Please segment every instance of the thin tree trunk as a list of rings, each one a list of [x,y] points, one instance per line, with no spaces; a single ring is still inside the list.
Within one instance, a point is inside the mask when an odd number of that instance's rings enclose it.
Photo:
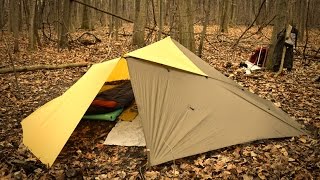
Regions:
[[[114,18],[114,22],[115,32],[114,34],[116,42],[119,38],[119,34],[118,36],[119,30],[119,20],[118,18]],[[113,13],[118,14],[119,12],[119,0],[114,0],[113,3],[114,1],[113,6]]]
[[[11,9],[12,10],[10,14],[11,18],[11,21],[12,29],[14,37],[14,53],[19,51],[19,4],[18,0],[10,0],[10,3],[13,3]]]
[[[86,5],[85,7],[84,5],[83,10],[82,22],[81,27],[82,29],[86,29],[86,30],[90,29],[89,14],[89,9]],[[89,4],[90,4],[90,0],[84,0],[84,3]]]
[[[202,55],[203,45],[206,34],[208,23],[209,25],[209,20],[211,8],[210,5],[211,5],[210,0],[204,1],[205,3],[205,8],[204,6],[205,14],[205,19],[203,23],[203,27],[200,39],[200,42],[198,50],[198,56],[201,57]]]
[[[194,52],[195,50],[194,34],[193,29],[193,17],[191,13],[192,9],[191,8],[191,0],[179,0],[178,13],[179,11],[179,42],[183,45],[190,50]]]
[[[4,9],[5,0],[0,0],[0,29],[2,29],[4,27],[5,23],[4,16],[5,18],[5,7]]]
[[[113,33],[114,29],[114,17],[113,16],[109,16],[109,22],[108,20],[109,28],[109,34]],[[109,0],[109,10],[113,13],[114,13],[113,11],[114,7],[113,9],[114,4],[114,0]],[[113,37],[113,34],[112,35]]]
[[[143,47],[145,44],[144,37],[146,22],[146,13],[147,9],[146,4],[147,6],[147,0],[140,0],[139,7],[139,11],[137,14],[136,19],[134,24],[133,37],[133,45],[137,45],[139,47]]]
[[[159,29],[158,30],[158,34],[157,39],[160,40],[161,40],[161,37],[163,29],[163,14],[164,0],[158,0],[158,25]]]
[[[220,27],[220,31],[223,32],[228,32],[229,21],[230,17],[230,10],[231,0],[224,0],[223,3],[223,8]]]
[[[230,14],[231,12],[230,17],[230,23],[231,25],[235,25],[236,23],[236,7],[237,3],[236,5],[237,1],[236,0],[232,0],[231,3],[231,7]]]
[[[30,26],[29,31],[29,49],[32,51],[36,49],[36,39],[34,31],[35,33],[35,20],[36,4],[36,0],[31,0],[30,3],[30,8],[29,12],[30,12],[29,22]]]
[[[298,3],[297,6],[297,11],[299,12],[296,12],[298,16],[297,19],[297,28],[299,32],[298,40],[299,42],[303,42],[304,38],[304,35],[306,27],[306,16],[307,10],[306,12],[307,6],[307,1],[309,0],[300,0],[296,2]]]
[[[70,14],[71,8],[70,0],[64,0],[63,9],[63,16],[62,20],[63,20],[61,24],[61,31],[59,45],[60,48],[67,48],[68,46],[68,37],[70,25]]]

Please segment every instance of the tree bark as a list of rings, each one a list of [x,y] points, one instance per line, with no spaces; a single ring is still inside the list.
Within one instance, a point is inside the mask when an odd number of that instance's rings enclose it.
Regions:
[[[70,0],[64,0],[63,9],[63,16],[62,20],[63,20],[61,24],[60,23],[61,29],[61,31],[59,45],[60,48],[67,48],[68,46],[68,37],[70,26],[70,18],[71,4]]]
[[[226,32],[227,34],[228,30],[230,15],[230,10],[231,0],[224,0],[223,3],[222,13],[221,20],[220,28],[220,32]]]
[[[191,13],[192,12],[191,5],[191,0],[179,0],[178,13],[179,11],[179,42],[191,51],[194,52],[195,52],[194,32],[193,31],[193,17]]]
[[[109,34],[113,33],[114,29],[114,16],[109,16],[108,24]],[[114,3],[113,5],[113,0],[109,0],[108,3],[109,1],[108,8],[110,12],[111,10],[111,13],[113,13],[113,9]]]
[[[83,9],[83,13],[82,20],[81,29],[89,30],[90,28],[89,12],[89,8],[86,6],[84,6]],[[90,0],[84,0],[84,3],[89,4],[90,4]]]
[[[298,40],[299,42],[303,42],[304,38],[304,35],[306,27],[306,16],[307,10],[306,12],[307,6],[307,1],[309,0],[300,0],[295,2],[298,4],[296,4],[297,10],[296,15],[297,13],[296,21],[297,19],[297,25],[296,25],[299,32]]]
[[[10,8],[9,19],[10,23],[10,28],[13,33],[14,39],[14,53],[19,51],[19,2],[16,0],[10,0],[9,3]]]
[[[230,14],[231,12],[230,17],[230,24],[232,25],[236,25],[236,13],[237,1],[236,0],[232,0],[231,3],[231,7]]]
[[[139,7],[139,11],[137,14],[136,19],[134,24],[133,37],[133,45],[137,45],[139,47],[143,47],[145,44],[144,38],[146,22],[146,14],[147,6],[146,8],[147,0],[140,0]]]
[[[209,22],[210,12],[211,8],[210,5],[210,3],[211,5],[210,0],[204,1],[205,2],[204,6],[205,5],[204,9],[205,11],[205,19],[203,23],[203,27],[200,39],[200,42],[198,50],[198,56],[201,57],[202,55],[203,45],[206,34],[207,27]]]
[[[163,30],[163,14],[164,0],[158,0],[158,4],[157,2],[158,6],[158,33],[157,37],[158,41],[161,40],[161,34],[163,33],[161,33]]]
[[[29,22],[29,48],[32,52],[33,51],[36,49],[36,37],[34,31],[35,33],[35,20],[36,4],[36,0],[31,0],[30,3],[30,8],[29,13],[30,11]]]
[[[0,0],[0,29],[2,29],[4,27],[5,23],[4,16],[5,18],[5,7],[4,9],[5,0]]]
[[[114,37],[115,35],[115,40],[118,41],[119,37],[118,32],[119,34],[119,20],[118,18],[114,18],[114,26],[115,30]],[[119,0],[114,0],[113,3],[113,13],[118,14],[119,14]]]
[[[277,40],[277,37],[278,33],[286,27],[287,21],[287,0],[277,0],[276,3],[276,7],[275,7],[277,11],[276,12],[275,24],[274,25],[271,39],[271,43],[269,46],[268,54],[267,59],[266,65],[267,69],[272,70],[273,68],[273,64],[272,57],[274,52],[274,48],[276,44]]]

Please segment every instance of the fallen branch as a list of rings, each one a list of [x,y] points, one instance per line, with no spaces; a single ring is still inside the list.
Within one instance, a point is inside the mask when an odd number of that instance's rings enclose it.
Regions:
[[[87,62],[83,63],[72,63],[68,64],[54,65],[39,65],[27,66],[11,68],[4,68],[0,69],[0,74],[10,73],[15,72],[32,71],[44,69],[50,70],[54,69],[58,69],[74,67],[82,67],[90,65],[90,63],[86,63]]]

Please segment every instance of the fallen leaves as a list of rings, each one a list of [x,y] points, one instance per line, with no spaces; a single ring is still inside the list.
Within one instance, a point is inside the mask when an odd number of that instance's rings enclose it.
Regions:
[[[15,88],[13,74],[6,74],[0,75],[1,86],[0,109],[0,163],[0,178],[61,179],[80,177],[86,179],[237,179],[241,178],[245,180],[262,179],[298,179],[320,177],[320,146],[319,142],[320,132],[319,96],[320,90],[317,82],[312,81],[313,77],[320,73],[318,62],[312,61],[309,67],[304,66],[302,59],[295,59],[293,71],[284,71],[282,75],[275,78],[271,72],[263,71],[257,71],[248,76],[244,75],[244,71],[238,66],[240,62],[248,59],[257,42],[268,42],[266,38],[256,39],[255,38],[240,42],[238,48],[231,51],[229,47],[231,41],[240,34],[243,27],[231,28],[230,33],[223,35],[223,41],[219,42],[216,36],[207,36],[213,46],[206,44],[204,50],[203,59],[227,76],[249,91],[273,102],[275,106],[281,108],[311,130],[315,136],[304,136],[287,139],[266,140],[233,146],[177,160],[149,168],[147,166],[147,158],[144,148],[131,147],[105,146],[101,143],[114,124],[113,123],[81,121],[62,151],[52,168],[46,169],[27,149],[22,143],[21,138],[22,133],[21,126],[19,122],[37,108],[66,91],[72,84],[86,72],[88,68],[81,68],[63,69],[51,71],[41,71],[18,73],[18,80],[21,88],[19,92]],[[43,47],[41,51],[29,53],[23,50],[15,56],[17,65],[56,64],[79,62],[99,62],[105,59],[110,59],[122,55],[130,49],[128,38],[122,37],[116,42],[110,42],[103,29],[98,29],[95,33],[102,39],[102,43],[86,47],[75,47],[74,49],[57,52],[52,43]],[[271,32],[269,28],[264,28],[263,33],[267,35]],[[210,27],[211,34],[216,33],[214,27]],[[6,58],[2,56],[2,64],[6,64]]]

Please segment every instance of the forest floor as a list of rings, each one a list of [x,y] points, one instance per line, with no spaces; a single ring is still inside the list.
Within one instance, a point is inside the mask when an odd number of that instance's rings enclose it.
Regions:
[[[310,135],[289,138],[262,140],[233,146],[169,162],[149,168],[147,166],[147,158],[144,147],[132,147],[106,146],[102,144],[108,133],[114,125],[114,122],[81,121],[51,168],[46,167],[22,144],[22,128],[20,122],[37,108],[63,93],[85,73],[89,67],[80,67],[51,70],[40,70],[17,73],[18,87],[15,82],[14,73],[0,74],[0,166],[0,179],[112,179],[220,179],[237,179],[242,178],[246,180],[255,179],[316,179],[320,177],[320,83],[313,80],[320,74],[319,53],[318,58],[314,58],[315,51],[320,45],[320,30],[313,30],[309,32],[308,54],[309,64],[302,58],[302,43],[295,52],[293,71],[284,71],[280,76],[275,77],[273,72],[265,71],[259,71],[249,75],[245,75],[244,70],[239,67],[240,62],[247,60],[255,48],[268,44],[272,29],[266,28],[260,33],[254,34],[257,28],[250,30],[235,48],[231,48],[246,27],[234,27],[226,34],[219,34],[215,25],[208,29],[202,58],[216,69],[253,93],[271,101],[295,119],[309,131]],[[20,49],[19,53],[11,54],[16,66],[47,64],[59,64],[79,62],[97,63],[101,61],[118,57],[133,49],[130,45],[132,36],[121,36],[116,40],[108,35],[106,29],[100,28],[91,32],[101,39],[100,43],[85,46],[74,42],[70,50],[64,50],[58,51],[56,43],[50,41],[42,42],[41,48],[34,52],[27,52],[27,35],[22,35],[19,40]],[[0,68],[10,67],[10,62],[6,49],[12,50],[13,44],[11,35],[3,32],[0,36]],[[71,34],[73,38],[78,37],[85,31]],[[128,28],[124,28],[121,33],[130,34]],[[201,27],[195,27],[197,34],[201,31]],[[196,35],[196,41],[199,42],[199,35]],[[155,40],[148,38],[149,43]]]

